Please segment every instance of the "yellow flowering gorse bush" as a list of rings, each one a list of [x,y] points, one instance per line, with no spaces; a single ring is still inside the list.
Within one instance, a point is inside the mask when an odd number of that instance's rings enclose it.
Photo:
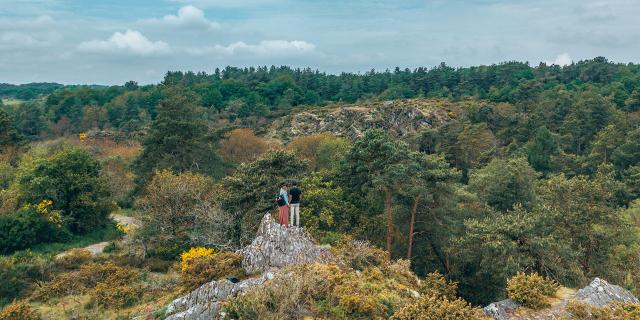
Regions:
[[[186,272],[189,267],[189,262],[194,259],[200,257],[206,257],[214,255],[214,250],[210,248],[200,247],[192,247],[189,251],[181,253],[181,268],[182,272]]]

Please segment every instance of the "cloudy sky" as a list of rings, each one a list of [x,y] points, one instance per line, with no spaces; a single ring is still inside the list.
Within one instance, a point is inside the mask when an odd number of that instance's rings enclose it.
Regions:
[[[333,73],[402,67],[433,66],[443,61],[452,66],[464,66],[496,63],[509,60],[529,61],[532,65],[543,61],[560,64],[601,55],[618,62],[640,62],[640,0],[328,0],[17,0],[0,0],[0,82],[19,83],[49,81],[71,84],[121,84],[128,80],[149,83],[159,82],[167,70],[213,71],[216,67],[270,65],[306,66]]]

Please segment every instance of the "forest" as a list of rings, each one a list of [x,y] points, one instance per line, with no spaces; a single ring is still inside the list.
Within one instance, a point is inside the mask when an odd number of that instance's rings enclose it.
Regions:
[[[160,84],[142,85],[132,81],[116,86],[67,86],[54,84],[0,85],[0,181],[0,279],[0,304],[17,312],[50,314],[50,318],[126,317],[147,312],[150,319],[161,318],[164,303],[215,278],[240,277],[234,252],[252,241],[263,215],[276,209],[274,199],[281,184],[299,183],[303,191],[301,214],[302,226],[320,243],[348,252],[348,243],[367,242],[361,262],[388,271],[392,260],[407,261],[410,272],[443,291],[441,307],[467,311],[510,296],[507,285],[525,274],[538,275],[550,284],[579,289],[596,276],[640,294],[640,91],[640,65],[615,63],[599,57],[564,66],[510,62],[485,66],[454,68],[443,63],[435,67],[335,74],[283,66],[215,69],[214,73],[169,71]],[[391,107],[420,105],[440,118],[411,118],[424,125],[406,132],[375,123],[356,138],[324,130],[303,135],[287,130],[276,136],[270,133],[279,120],[343,109],[361,110],[389,102]],[[387,287],[367,300],[348,305],[339,289],[306,305],[318,318],[349,319],[387,318],[412,319],[411,312]],[[225,311],[249,320],[247,305],[261,305],[259,293],[252,293],[230,303]],[[105,241],[104,253],[94,256],[79,248]],[[382,286],[370,267],[363,269],[372,287]],[[277,319],[279,313],[267,308],[256,316]],[[315,276],[339,272],[317,266],[311,271]],[[355,280],[346,272],[341,280],[347,286]],[[117,217],[131,218],[139,223],[124,224]],[[326,305],[332,298],[341,303],[333,309]],[[388,278],[403,276],[390,271]]]

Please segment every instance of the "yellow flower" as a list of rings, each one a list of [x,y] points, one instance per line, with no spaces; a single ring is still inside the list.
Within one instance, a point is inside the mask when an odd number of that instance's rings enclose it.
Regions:
[[[82,141],[86,139],[87,137],[88,136],[84,133],[80,133],[79,135],[79,139]]]
[[[189,264],[189,261],[195,258],[202,257],[210,256],[214,255],[214,250],[210,248],[200,247],[194,247],[189,249],[189,251],[181,253],[181,269],[184,273],[188,268]]]

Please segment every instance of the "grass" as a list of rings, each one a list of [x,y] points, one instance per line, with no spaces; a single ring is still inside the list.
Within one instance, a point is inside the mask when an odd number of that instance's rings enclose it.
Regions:
[[[20,104],[24,102],[25,101],[17,99],[11,98],[4,98],[6,99],[2,99],[2,103],[7,106],[11,106]]]

